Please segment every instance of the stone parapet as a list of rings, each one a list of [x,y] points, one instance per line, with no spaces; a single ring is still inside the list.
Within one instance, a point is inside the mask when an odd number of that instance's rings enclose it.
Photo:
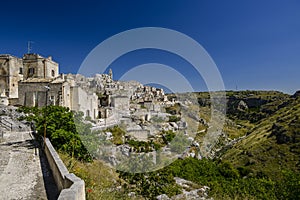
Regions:
[[[48,138],[46,138],[45,151],[44,149],[49,164],[52,171],[53,176],[58,189],[60,192],[60,194],[58,198],[60,200],[84,200],[86,199],[85,194],[85,182],[81,179],[72,173],[69,173],[69,172],[57,153]]]

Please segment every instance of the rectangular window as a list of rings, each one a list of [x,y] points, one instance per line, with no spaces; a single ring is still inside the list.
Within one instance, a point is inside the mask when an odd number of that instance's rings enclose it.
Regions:
[[[49,101],[50,101],[50,105],[55,105],[55,97],[54,96],[50,96]]]
[[[35,71],[35,69],[33,68],[29,68],[28,72],[28,76],[30,76],[34,75]]]

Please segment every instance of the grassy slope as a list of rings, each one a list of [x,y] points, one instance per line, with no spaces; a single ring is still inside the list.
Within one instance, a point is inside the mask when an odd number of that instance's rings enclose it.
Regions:
[[[71,174],[73,173],[84,180],[85,182],[86,193],[87,199],[94,200],[103,200],[126,199],[130,199],[122,189],[117,190],[118,186],[122,186],[122,180],[118,178],[118,175],[115,170],[105,164],[101,161],[95,160],[91,163],[84,163],[77,160],[64,153],[60,153],[60,156],[64,163],[67,167]]]
[[[221,159],[228,161],[236,166],[245,166],[251,169],[256,173],[260,172],[274,178],[278,176],[282,170],[291,169],[289,170],[299,171],[300,166],[299,162],[300,158],[300,153],[299,149],[300,145],[299,138],[300,131],[298,126],[300,123],[300,99],[295,99],[291,98],[285,100],[287,106],[280,108],[269,116],[258,122],[255,126],[249,133],[247,137],[236,144],[223,155]],[[293,141],[280,142],[278,138],[285,136],[297,139]],[[276,130],[276,126],[274,124],[281,127],[281,130]],[[277,106],[278,102],[274,101],[273,106]]]
[[[288,95],[281,92],[273,91],[227,91],[227,118],[223,130],[231,139],[237,138],[241,136],[248,135],[247,137],[239,142],[226,152],[221,158],[226,161],[228,161],[238,167],[245,166],[257,173],[262,172],[268,175],[273,176],[284,169],[299,170],[299,150],[300,148],[298,143],[291,143],[279,144],[274,133],[274,124],[278,124],[282,126],[285,132],[291,132],[288,128],[290,124],[300,112],[300,106],[299,99],[296,100]],[[208,92],[196,93],[200,105],[199,112],[199,116],[209,122],[210,116],[210,96]],[[244,101],[248,105],[248,109],[244,110],[237,109],[238,105],[240,101]],[[197,135],[196,139],[200,142],[205,132]],[[198,129],[200,133],[203,128],[200,123]],[[193,111],[198,110],[194,107]],[[298,136],[300,131],[299,129]]]

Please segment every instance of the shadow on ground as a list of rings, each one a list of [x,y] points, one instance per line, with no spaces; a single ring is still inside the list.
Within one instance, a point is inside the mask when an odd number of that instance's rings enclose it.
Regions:
[[[1,143],[0,146],[4,146],[8,147],[14,152],[24,153],[28,153],[28,151],[24,150],[22,150],[22,148],[26,149],[30,149],[35,152],[35,155],[39,155],[39,160],[42,173],[42,176],[38,176],[37,184],[35,186],[32,194],[29,199],[43,199],[47,198],[49,200],[55,200],[58,198],[59,192],[54,180],[49,164],[40,144],[31,134],[31,139],[29,139],[22,141],[11,142]]]
[[[42,171],[43,176],[43,180],[48,200],[55,200],[58,198],[59,192],[54,180],[53,175],[51,170],[47,159],[45,154],[40,145],[37,145],[40,159],[40,163]]]

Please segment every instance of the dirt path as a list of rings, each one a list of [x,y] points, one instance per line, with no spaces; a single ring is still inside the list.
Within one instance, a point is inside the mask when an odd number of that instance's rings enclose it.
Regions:
[[[43,154],[40,150],[35,148],[34,140],[30,132],[8,132],[4,134],[4,141],[0,145],[0,200],[17,199],[56,199],[57,195],[57,190],[53,181],[52,175],[47,164],[48,164]]]

